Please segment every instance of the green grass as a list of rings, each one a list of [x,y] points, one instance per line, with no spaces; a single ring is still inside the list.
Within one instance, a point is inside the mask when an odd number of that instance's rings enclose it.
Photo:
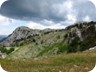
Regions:
[[[47,47],[45,47],[43,51],[42,51],[36,56],[38,57],[44,55],[44,53],[46,53],[51,50],[56,46],[57,46],[55,43],[54,45]]]
[[[3,59],[5,60],[1,59],[0,62],[1,64],[4,69],[10,72],[60,72],[58,71],[67,72],[87,72],[91,70],[94,66],[96,62],[96,53],[94,52],[81,52],[83,53],[79,53],[65,54],[58,55],[47,57],[36,58],[21,60],[14,60],[16,61],[12,60],[7,60]]]
[[[68,48],[66,43],[64,43],[64,41],[59,42],[61,43],[57,43],[50,46],[43,48],[45,49],[41,51],[37,56],[37,57],[42,56],[43,56],[46,55],[44,56],[53,55],[51,54],[55,55],[54,52],[57,54],[68,52],[67,51]],[[57,50],[56,52],[54,51]]]

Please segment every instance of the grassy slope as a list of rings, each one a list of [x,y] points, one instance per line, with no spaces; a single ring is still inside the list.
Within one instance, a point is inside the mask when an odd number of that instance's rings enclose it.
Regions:
[[[68,54],[55,55],[53,56],[41,58],[36,58],[21,60],[14,61],[10,60],[0,60],[0,64],[1,63],[3,68],[8,71],[11,72],[60,72],[58,71],[67,72],[87,72],[91,70],[94,66],[96,62],[96,52],[91,52],[87,51],[87,52],[78,53]]]
[[[30,38],[30,40],[34,38],[34,39],[37,41],[33,42],[26,44],[26,43],[22,46],[17,47],[18,49],[6,57],[8,58],[15,59],[30,58],[40,56],[46,56],[53,55],[57,54],[57,53],[60,49],[61,48],[63,50],[67,48],[63,47],[64,45],[65,47],[66,41],[64,44],[64,36],[66,32],[65,31],[61,32],[63,31],[60,31],[56,32],[52,32],[48,34],[45,34],[41,36],[38,36]],[[43,41],[42,45],[41,42],[41,41]]]

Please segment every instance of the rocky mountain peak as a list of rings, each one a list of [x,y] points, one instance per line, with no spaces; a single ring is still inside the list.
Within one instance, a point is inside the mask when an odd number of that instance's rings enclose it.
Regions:
[[[34,30],[24,26],[23,26],[16,28],[13,32],[13,33],[9,35],[6,39],[3,39],[5,40],[0,43],[1,44],[5,46],[10,46],[13,42],[17,40],[24,39],[30,36],[40,35],[40,34],[39,30]]]

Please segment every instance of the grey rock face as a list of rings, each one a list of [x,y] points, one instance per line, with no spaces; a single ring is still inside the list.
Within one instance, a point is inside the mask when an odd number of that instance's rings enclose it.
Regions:
[[[91,23],[93,22],[87,22],[89,23],[86,22],[84,23],[76,24],[72,26],[67,27],[67,32],[68,30],[67,35],[68,45],[69,43],[70,47],[73,47],[75,52],[78,51],[82,51],[90,48],[91,47],[96,46],[96,26],[95,28],[96,23],[95,22]],[[76,51],[76,49],[77,49],[77,50]]]
[[[87,24],[77,24],[73,26],[75,27],[70,28],[67,34],[68,34],[68,38],[69,42],[70,43],[74,42],[72,40],[76,39],[77,37],[79,41],[83,41],[84,40],[90,36],[95,35],[96,31],[96,29],[95,24],[91,24],[89,23]]]
[[[15,45],[17,40],[18,41],[21,40],[19,41],[24,40],[26,39],[34,36],[38,36],[44,34],[48,34],[48,33],[56,31],[57,30],[47,29],[41,30],[31,29],[27,27],[23,26],[16,28],[11,35],[10,35],[0,43],[0,44],[4,46],[8,46]]]
[[[33,30],[27,27],[23,26],[22,27],[18,27],[15,31],[12,31],[14,32],[5,39],[5,40],[0,43],[0,44],[6,46],[10,46],[13,42],[14,44],[14,41],[27,38],[27,37],[31,36],[40,35],[40,34],[39,30]]]

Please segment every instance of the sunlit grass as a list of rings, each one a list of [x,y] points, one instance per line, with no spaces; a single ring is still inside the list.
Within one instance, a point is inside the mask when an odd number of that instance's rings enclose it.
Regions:
[[[94,66],[96,62],[96,53],[94,52],[89,52],[91,53],[87,52],[83,52],[81,53],[65,54],[58,55],[47,57],[40,58],[36,58],[24,60],[25,59],[21,60],[15,60],[17,61],[11,60],[4,60],[6,59],[2,60],[1,58],[0,62],[5,70],[9,71],[10,72],[60,72],[58,71],[67,72],[87,72],[91,70]]]

